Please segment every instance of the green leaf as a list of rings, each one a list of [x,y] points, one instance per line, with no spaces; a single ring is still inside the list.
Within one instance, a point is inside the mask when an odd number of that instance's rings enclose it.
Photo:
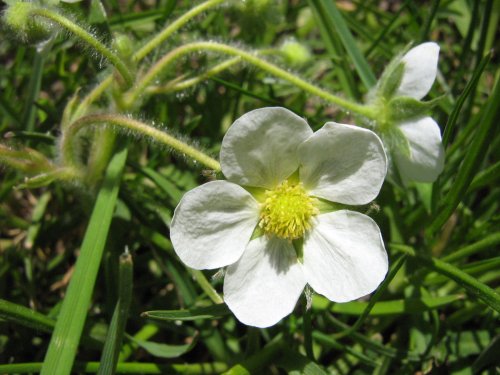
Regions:
[[[177,358],[190,351],[196,346],[198,339],[198,335],[195,335],[192,339],[190,343],[185,345],[171,345],[160,343],[140,340],[130,337],[128,338],[152,355],[159,358]]]
[[[409,159],[411,156],[411,151],[410,146],[408,140],[404,134],[399,128],[396,124],[390,124],[388,128],[380,134],[384,144],[390,151],[394,153],[398,153],[405,156]]]
[[[422,101],[409,97],[403,97],[399,96],[401,97],[396,97],[390,100],[388,104],[389,115],[389,119],[393,121],[398,123],[415,119],[421,118],[428,115],[431,109],[437,105],[444,97],[440,97],[426,102]]]
[[[478,170],[483,160],[487,150],[491,139],[493,139],[496,132],[495,126],[500,122],[500,79],[497,79],[492,94],[483,110],[480,123],[473,140],[471,144],[468,148],[463,162],[454,181],[450,190],[443,200],[444,201],[430,225],[428,229],[430,234],[441,228],[448,219],[465,195],[469,186]]]
[[[454,107],[452,112],[449,117],[444,129],[442,140],[443,146],[446,147],[449,143],[452,133],[457,123],[458,117],[465,102],[465,101],[469,96],[474,91],[485,68],[488,64],[492,55],[492,51],[484,56],[477,68],[475,69],[472,77],[467,83],[466,87],[460,95]]]
[[[198,319],[215,319],[230,314],[230,310],[228,309],[227,305],[223,304],[218,304],[205,307],[197,307],[189,309],[183,310],[148,311],[141,314],[142,317],[151,319],[162,320],[173,320],[190,321]]]
[[[139,169],[139,171],[149,178],[161,189],[169,196],[171,197],[174,204],[177,205],[181,198],[182,198],[183,192],[178,189],[175,185],[166,178],[159,173],[150,168],[145,167],[141,168],[136,164],[132,164]]]
[[[400,244],[391,244],[391,247],[396,250],[403,252],[414,257],[430,269],[443,275],[456,282],[496,311],[500,313],[500,294],[492,288],[454,266],[438,259],[429,257],[416,251],[412,248],[408,246]]]
[[[97,373],[99,375],[115,374],[117,362],[120,352],[126,323],[132,296],[133,272],[133,267],[132,258],[127,249],[125,253],[120,256],[119,263],[118,294],[118,300],[116,304],[111,323],[108,329],[103,350],[101,356],[101,364]]]
[[[392,98],[399,87],[403,76],[405,67],[404,63],[400,62],[402,56],[398,55],[389,64],[382,75],[379,81],[378,86],[377,94],[375,95],[388,99]]]
[[[115,153],[109,164],[103,183],[99,191],[80,251],[80,255],[77,261],[74,272],[65,297],[63,301],[61,309],[45,358],[41,373],[47,375],[58,374],[63,375],[71,373],[72,368],[88,310],[98,271],[109,230],[118,194],[121,178],[127,155],[127,148],[123,147]]]
[[[23,326],[50,333],[55,325],[55,321],[47,316],[20,305],[4,300],[0,299],[0,318],[5,319],[14,326],[18,324]]]
[[[320,16],[321,20],[325,27],[337,32],[343,45],[350,57],[365,87],[368,89],[372,87],[376,84],[376,79],[369,65],[357,45],[356,41],[352,35],[344,19],[333,1],[312,0],[308,1],[315,10],[316,14]]]
[[[488,366],[492,366],[496,364],[498,367],[498,353],[500,353],[500,336],[496,336],[489,344],[480,354],[477,358],[472,365],[472,369],[473,373],[478,373],[482,370],[487,368]]]
[[[291,350],[284,350],[282,355],[276,362],[277,366],[282,368],[290,375],[326,375],[327,373],[318,364],[299,353]]]
[[[456,301],[463,299],[463,295],[452,295],[448,296],[412,298],[407,298],[400,300],[382,301],[375,304],[370,312],[369,316],[382,316],[400,314],[420,314],[423,312],[440,308],[448,305]],[[368,305],[368,302],[358,302],[356,301],[344,303],[333,303],[324,297],[316,295],[313,299],[313,309],[322,310],[328,310],[335,313],[358,316],[362,314]]]

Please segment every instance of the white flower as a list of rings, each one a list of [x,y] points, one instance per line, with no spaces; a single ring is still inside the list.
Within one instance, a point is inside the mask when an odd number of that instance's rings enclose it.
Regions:
[[[395,164],[403,181],[434,182],[443,169],[444,161],[444,151],[441,140],[441,134],[439,126],[432,118],[425,114],[427,110],[425,103],[419,102],[430,90],[436,77],[439,52],[439,46],[433,42],[427,42],[412,48],[396,62],[403,65],[403,73],[399,78],[397,73],[393,76],[400,79],[399,84],[396,89],[386,100],[396,99],[393,109],[399,110],[398,106],[406,105],[400,112],[401,119],[389,120],[389,124],[378,130],[385,144],[390,150]],[[404,144],[393,139],[399,135],[392,134],[388,135],[387,131],[395,127],[397,132],[405,138]],[[413,111],[420,107],[422,115],[414,115]],[[414,99],[413,104],[411,101],[402,102],[401,97]]]
[[[335,202],[341,205],[363,205],[372,201],[378,194],[386,173],[386,156],[380,139],[371,130],[330,122],[314,133],[304,119],[283,108],[264,108],[249,112],[234,122],[223,139],[220,157],[222,172],[228,180],[209,182],[185,194],[175,211],[171,227],[171,239],[177,254],[187,266],[197,269],[211,269],[228,266],[224,282],[224,300],[240,321],[248,325],[267,328],[292,312],[297,301],[306,284],[332,301],[341,302],[353,300],[372,292],[384,278],[388,267],[387,256],[378,226],[369,216],[342,208],[325,210],[325,201]]]

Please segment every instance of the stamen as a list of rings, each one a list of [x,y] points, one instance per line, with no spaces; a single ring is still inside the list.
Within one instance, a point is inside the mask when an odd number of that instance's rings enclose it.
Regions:
[[[301,238],[307,230],[311,228],[311,218],[319,213],[317,206],[318,200],[308,195],[301,183],[293,184],[286,180],[272,190],[265,191],[265,199],[261,209],[259,226],[263,229],[266,234],[272,234],[278,237],[290,240]]]

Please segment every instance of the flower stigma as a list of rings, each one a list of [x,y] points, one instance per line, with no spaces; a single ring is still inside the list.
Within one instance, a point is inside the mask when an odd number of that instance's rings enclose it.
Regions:
[[[289,240],[293,240],[303,237],[306,231],[311,228],[311,218],[319,213],[317,206],[318,200],[308,195],[301,183],[290,183],[287,179],[272,190],[265,191],[265,199],[261,206],[259,226],[263,229],[266,234]]]

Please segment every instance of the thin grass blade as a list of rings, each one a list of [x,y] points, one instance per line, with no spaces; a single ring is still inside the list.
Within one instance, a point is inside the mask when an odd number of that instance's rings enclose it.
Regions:
[[[107,169],[105,177],[97,197],[96,201],[81,248],[73,276],[68,288],[45,358],[41,373],[43,375],[63,375],[71,373],[81,335],[86,318],[99,267],[108,234],[118,194],[121,178],[127,155],[127,147],[122,147],[113,156]]]

